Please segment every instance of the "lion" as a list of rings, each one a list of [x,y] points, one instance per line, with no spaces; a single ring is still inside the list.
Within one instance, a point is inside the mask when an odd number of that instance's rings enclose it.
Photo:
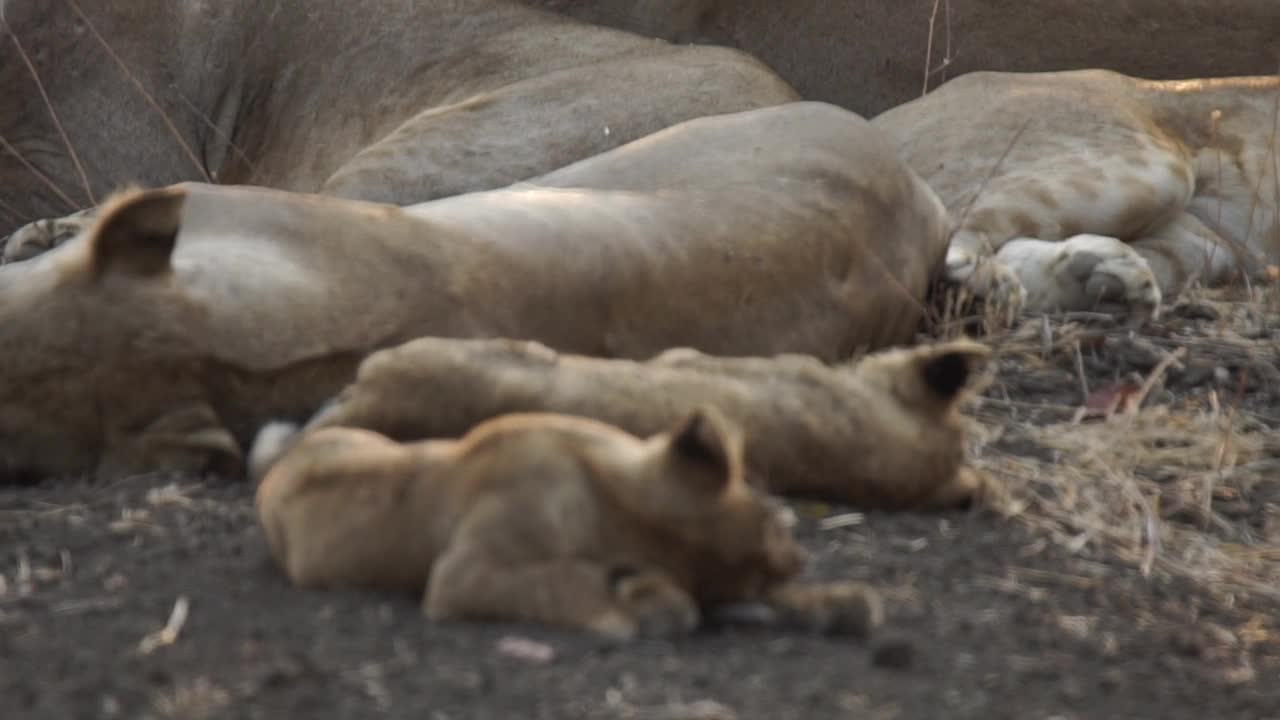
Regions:
[[[1265,280],[1269,266],[1280,264],[1280,187],[1277,180],[1276,116],[1280,109],[1280,76],[1150,81],[1099,69],[1048,73],[974,73],[954,79],[927,96],[874,117],[872,123],[890,135],[904,160],[938,193],[958,223],[945,260],[945,277],[978,295],[1036,312],[1091,310],[1127,314],[1134,325],[1158,317],[1160,309],[1191,284],[1219,285],[1235,280]]]
[[[126,184],[155,187],[189,181],[256,186],[402,205],[506,185],[543,174],[692,118],[772,106],[800,99],[794,90],[754,57],[726,48],[680,45],[587,24],[504,0],[347,0],[341,3],[163,0],[6,0],[0,22],[0,81],[8,100],[0,106],[0,238],[30,223],[98,206],[100,199]],[[11,260],[29,257],[67,239],[88,220],[27,228],[5,254]]]
[[[807,558],[790,531],[794,514],[744,481],[741,433],[710,407],[689,414],[668,430],[643,439],[587,418],[548,414],[509,414],[482,422],[461,437],[402,444],[367,430],[325,427],[292,440],[289,425],[267,426],[253,447],[251,468],[258,485],[255,505],[270,553],[294,585],[308,589],[347,586],[422,593],[424,613],[433,621],[527,621],[581,628],[614,640],[680,635],[697,629],[705,611],[749,602],[762,603],[783,626],[867,636],[883,619],[882,603],[873,588],[854,581],[804,585],[795,581]]]
[[[672,349],[644,362],[557,354],[542,344],[501,339],[458,340],[425,337],[373,354],[361,364],[356,379],[306,424],[308,430],[339,427],[368,429],[398,440],[455,436],[477,423],[511,412],[547,412],[589,417],[639,435],[655,434],[701,406],[715,406],[745,434],[747,471],[753,482],[773,493],[881,509],[941,509],[969,505],[988,496],[991,482],[967,465],[966,429],[957,407],[982,385],[989,349],[968,339],[880,351],[832,368],[809,356],[714,357],[686,348]]]
[[[28,261],[0,266],[0,473],[23,478],[87,472],[106,477],[156,470],[240,472],[245,444],[268,418],[304,419],[349,382],[365,355],[421,336],[535,339],[560,351],[639,360],[678,345],[722,355],[808,354],[835,362],[861,350],[909,342],[923,315],[922,301],[945,252],[949,221],[935,194],[897,159],[884,136],[855,114],[821,103],[793,103],[692,120],[525,183],[402,208],[317,195],[196,183],[124,193],[109,204],[85,234]]]

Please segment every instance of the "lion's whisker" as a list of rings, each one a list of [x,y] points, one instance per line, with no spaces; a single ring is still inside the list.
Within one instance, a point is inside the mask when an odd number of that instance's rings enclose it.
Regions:
[[[8,141],[4,136],[0,135],[0,146],[12,155],[30,172],[53,193],[63,200],[72,211],[81,209],[61,188],[23,156],[21,152]]]
[[[82,164],[49,97],[39,73],[22,45],[18,36],[5,21],[3,14],[3,6],[0,6],[0,22],[11,39],[39,92],[42,100],[78,174],[90,205],[96,205],[97,202]]]
[[[156,112],[174,139],[191,162],[200,173],[206,182],[213,182],[212,178],[193,150],[179,132],[169,116],[122,59],[107,42],[87,15],[81,8],[76,0],[65,0],[81,19],[94,37],[116,64],[142,97]]]
[[[226,143],[231,150],[246,166],[250,172],[249,179],[257,176],[257,168],[240,146],[236,143],[225,133],[203,112],[181,92],[176,92],[179,99],[185,104],[195,117]]]

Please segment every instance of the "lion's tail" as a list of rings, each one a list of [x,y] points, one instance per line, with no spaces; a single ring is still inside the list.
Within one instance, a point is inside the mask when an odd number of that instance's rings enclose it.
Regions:
[[[265,475],[280,457],[296,441],[300,427],[295,423],[283,421],[274,421],[263,426],[256,435],[249,456],[249,478],[255,485],[260,484]]]

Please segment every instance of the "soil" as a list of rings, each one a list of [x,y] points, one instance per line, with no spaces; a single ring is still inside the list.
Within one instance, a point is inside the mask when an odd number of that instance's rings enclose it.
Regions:
[[[434,625],[423,620],[414,598],[359,592],[306,592],[292,588],[269,560],[253,515],[251,487],[241,481],[155,475],[106,484],[66,481],[0,491],[0,716],[15,718],[514,718],[785,719],[868,718],[1280,718],[1280,639],[1271,626],[1280,615],[1280,596],[1156,569],[1144,575],[1141,564],[1101,541],[1073,547],[1032,509],[1014,513],[993,506],[935,514],[866,512],[799,502],[800,534],[814,554],[813,577],[867,579],[886,594],[887,623],[871,640],[796,635],[759,627],[710,627],[682,641],[645,641],[620,648],[571,631],[507,624]],[[1174,342],[1192,349],[1148,396],[1147,405],[1188,401],[1222,386],[1236,389],[1234,405],[1264,436],[1280,426],[1280,385],[1248,379],[1280,359],[1280,313],[1257,313],[1265,303],[1185,302],[1140,334],[1104,321],[1031,321],[1003,345],[995,379],[971,413],[985,427],[1027,427],[1063,420],[1083,403],[1074,355],[1017,350],[1017,337],[1068,337],[1074,328],[1093,338],[1078,361],[1095,390],[1132,373],[1149,376],[1157,363],[1140,350]],[[1005,438],[981,452],[1046,457],[1045,448]],[[1248,498],[1258,513],[1280,511],[1274,479]],[[1224,316],[1252,318],[1252,338],[1224,332]],[[1252,516],[1254,543],[1276,542]],[[186,619],[163,632],[177,605],[185,605]]]

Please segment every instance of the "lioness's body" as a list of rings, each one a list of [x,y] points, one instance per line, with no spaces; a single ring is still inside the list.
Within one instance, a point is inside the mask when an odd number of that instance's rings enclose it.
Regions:
[[[658,432],[700,405],[715,406],[745,432],[747,469],[770,491],[880,508],[939,507],[967,502],[982,490],[979,478],[966,468],[966,432],[957,408],[987,350],[967,341],[874,353],[850,367],[829,367],[810,357],[792,355],[769,358],[717,358],[680,348],[643,363],[555,354],[542,345],[504,340],[452,340],[424,338],[372,355],[362,364],[356,381],[309,424],[311,428],[344,427],[367,428],[401,440],[453,436],[486,419],[512,412],[555,412],[591,417],[641,435]]]
[[[6,0],[0,37],[0,84],[9,100],[0,105],[0,134],[13,150],[0,152],[0,238],[36,219],[58,217],[93,204],[128,182],[154,187],[188,180],[257,185],[404,205],[473,190],[499,187],[552,170],[691,118],[796,100],[796,94],[763,65],[742,53],[720,48],[686,47],[582,23],[501,0],[317,0],[263,3],[258,0]]]
[[[529,338],[566,351],[641,359],[678,345],[719,354],[804,353],[835,361],[854,350],[910,341],[930,277],[946,246],[946,216],[935,196],[891,154],[881,136],[855,115],[823,104],[799,103],[693,121],[549,175],[536,183],[401,208],[280,192],[193,184],[123,196],[82,237],[32,260],[0,268],[0,347],[6,366],[0,377],[0,466],[55,472],[126,472],[163,467],[202,468],[214,457],[235,460],[238,445],[269,418],[305,416],[342,388],[367,353],[421,336]]]
[[[304,587],[356,586],[422,592],[425,612],[433,619],[521,620],[572,625],[624,639],[639,634],[686,632],[697,625],[700,608],[740,600],[764,600],[786,613],[809,613],[808,623],[851,625],[850,630],[864,633],[880,620],[876,594],[860,586],[836,585],[833,592],[790,586],[806,557],[792,536],[783,509],[743,481],[741,437],[711,410],[692,414],[670,430],[642,440],[607,425],[582,418],[535,414],[511,415],[483,423],[458,440],[437,440],[401,445],[370,431],[333,428],[303,435],[280,457],[286,437],[264,438],[254,447],[255,475],[265,474],[257,493],[257,509],[271,554],[294,583]]]

